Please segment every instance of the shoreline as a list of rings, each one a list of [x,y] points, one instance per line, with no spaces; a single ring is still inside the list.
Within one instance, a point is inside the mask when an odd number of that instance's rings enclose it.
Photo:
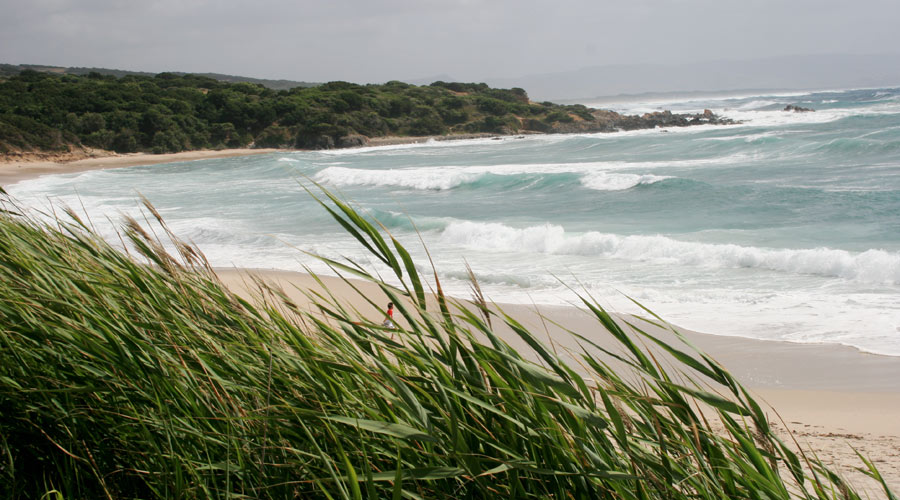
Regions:
[[[96,170],[131,167],[219,158],[259,155],[279,152],[310,151],[302,149],[259,148],[235,148],[219,150],[197,150],[163,154],[143,153],[127,153],[121,154],[103,150],[86,150],[81,152],[57,153],[24,153],[0,155],[0,186],[13,184],[45,175],[65,174]],[[388,136],[365,138],[367,143],[335,149],[347,149],[414,144],[422,144],[431,141],[441,142],[477,139],[498,139],[506,137],[522,137],[536,134],[528,132],[514,134],[477,133],[444,135],[418,136]]]
[[[900,490],[900,394],[900,357],[869,354],[847,346],[794,343],[721,336],[678,329],[688,341],[720,363],[756,397],[785,442],[792,446],[793,439],[813,450],[825,461],[832,464],[854,484],[875,498],[885,497],[877,483],[855,469],[863,466],[854,449],[873,461],[893,490]],[[577,307],[510,304],[493,304],[534,332],[543,332],[542,341],[577,370],[576,355],[582,351],[580,345],[566,330],[577,332],[600,344],[609,336],[589,313]],[[284,292],[302,309],[315,314],[303,290],[322,291],[312,275],[293,271],[232,268],[215,268],[215,272],[227,288],[245,298],[253,298],[258,289],[248,276],[257,276]],[[351,278],[359,293],[339,277],[318,276],[341,303],[358,310],[361,320],[380,322],[384,312],[367,300],[379,305],[387,302],[387,298],[376,285]],[[495,325],[496,334],[526,357],[538,362],[535,353],[509,329]],[[613,313],[621,321],[631,321],[667,342],[677,342],[674,335],[636,318]]]
[[[86,150],[79,152],[57,153],[24,153],[0,155],[0,186],[11,185],[24,180],[28,180],[46,175],[77,173],[86,171],[150,165],[208,159],[257,155],[278,152],[305,151],[300,149],[255,148],[235,148],[219,150],[197,150],[163,154],[143,153],[129,153],[121,154],[103,150]],[[390,136],[367,138],[366,143],[355,147],[375,147],[408,144],[419,144],[431,141],[450,141],[502,137],[498,134],[473,133],[469,134],[423,136]]]
[[[0,186],[8,185],[46,175],[75,173],[93,170],[98,170],[208,159],[266,154],[284,150],[274,149],[261,149],[240,148],[220,150],[199,150],[165,154],[139,153],[113,154],[98,153],[94,156],[58,161],[36,157],[26,156],[19,159],[4,156],[0,161]]]
[[[357,147],[376,147],[409,144],[419,144],[426,143],[430,141],[440,142],[479,139],[488,139],[499,140],[503,138],[519,138],[531,135],[549,135],[543,133],[531,131],[523,131],[513,134],[483,133],[476,133],[441,135],[419,136],[386,136],[369,138],[367,144]]]

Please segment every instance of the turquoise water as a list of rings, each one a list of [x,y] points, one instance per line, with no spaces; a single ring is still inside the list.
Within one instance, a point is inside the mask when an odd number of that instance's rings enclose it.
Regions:
[[[139,214],[137,192],[152,200],[176,232],[199,245],[214,265],[301,270],[306,265],[325,271],[297,249],[367,260],[363,251],[299,187],[306,177],[321,182],[383,222],[409,248],[423,269],[427,261],[413,229],[417,227],[433,255],[445,288],[466,297],[465,261],[473,267],[485,292],[495,301],[564,304],[575,300],[569,287],[589,292],[609,307],[625,312],[636,311],[625,297],[630,295],[675,324],[710,333],[802,342],[840,343],[883,354],[900,355],[900,88],[608,103],[601,106],[632,114],[668,108],[677,112],[712,111],[744,122],[738,125],[580,135],[530,136],[315,152],[290,152],[43,177],[12,186],[9,191],[26,204],[45,207],[48,200],[86,209],[105,236],[114,237],[106,218],[120,220],[120,213]],[[783,112],[787,103],[815,109],[813,113]]]

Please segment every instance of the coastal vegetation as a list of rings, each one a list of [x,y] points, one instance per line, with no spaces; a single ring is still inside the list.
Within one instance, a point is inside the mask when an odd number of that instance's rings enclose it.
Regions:
[[[726,122],[712,114],[684,115],[661,112],[632,117],[576,105],[531,102],[523,88],[495,89],[483,84],[437,82],[424,87],[394,81],[379,85],[331,82],[315,86],[276,91],[258,84],[224,82],[203,76],[163,73],[153,76],[129,75],[119,77],[93,72],[84,76],[33,71],[29,69],[0,81],[0,155],[21,152],[62,152],[84,147],[124,153],[135,152],[167,153],[198,149],[250,147],[321,148],[357,146],[374,137],[567,132],[594,132]]]
[[[722,365],[684,343],[668,343],[614,316],[586,296],[582,305],[597,318],[593,331],[572,332],[585,348],[569,363],[516,320],[484,302],[473,277],[473,301],[445,297],[434,272],[433,296],[405,247],[351,207],[326,192],[317,195],[324,209],[393,273],[394,287],[356,263],[325,260],[338,272],[373,283],[396,304],[403,329],[386,330],[326,290],[307,290],[312,307],[300,306],[279,289],[260,281],[257,300],[246,300],[225,289],[198,249],[178,240],[148,202],[145,225],[127,217],[121,232],[126,251],[101,240],[73,210],[49,218],[28,215],[5,196],[0,201],[0,496],[6,498],[535,498],[704,499],[859,498],[853,487],[797,443],[779,439],[761,407]],[[512,348],[497,332],[505,329],[528,346],[533,357]],[[861,457],[861,465],[877,481],[878,469]],[[618,347],[601,347],[597,336],[609,337]],[[650,322],[669,328],[647,311]]]

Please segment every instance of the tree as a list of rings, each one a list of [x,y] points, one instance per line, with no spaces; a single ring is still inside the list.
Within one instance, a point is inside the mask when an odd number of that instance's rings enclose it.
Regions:
[[[103,116],[97,113],[86,113],[81,116],[79,123],[79,131],[83,134],[91,134],[102,130],[106,128],[106,122]]]

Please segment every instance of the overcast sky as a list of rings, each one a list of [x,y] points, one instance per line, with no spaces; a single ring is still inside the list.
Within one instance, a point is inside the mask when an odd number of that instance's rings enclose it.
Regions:
[[[170,71],[213,72],[263,78],[314,81],[347,80],[361,83],[425,78],[445,74],[466,82],[569,70],[590,66],[630,63],[672,63],[761,58],[781,55],[897,53],[900,49],[900,3],[896,0],[615,0],[309,0],[0,0],[0,59],[1,63],[100,67],[153,72]]]

